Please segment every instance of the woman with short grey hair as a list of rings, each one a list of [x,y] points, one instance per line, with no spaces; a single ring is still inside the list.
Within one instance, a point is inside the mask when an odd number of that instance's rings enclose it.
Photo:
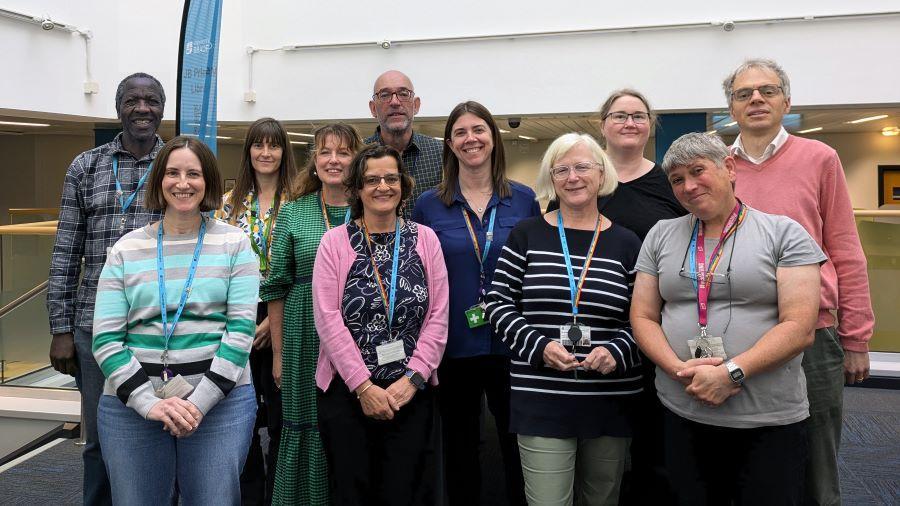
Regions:
[[[766,214],[746,206],[734,196],[734,161],[720,138],[695,132],[676,139],[662,162],[675,195],[691,215],[658,223],[645,238],[638,263],[630,321],[642,350],[657,366],[656,385],[664,410],[666,464],[679,504],[802,504],[806,450],[806,420],[809,414],[804,374],[801,365],[803,350],[811,343],[817,315],[819,295],[819,265],[826,257],[806,231],[791,218]]]

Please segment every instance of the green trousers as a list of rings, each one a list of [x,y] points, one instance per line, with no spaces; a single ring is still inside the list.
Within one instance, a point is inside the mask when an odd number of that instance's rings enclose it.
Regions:
[[[631,438],[603,437],[587,439],[569,438],[554,438],[518,435],[518,440],[527,500],[530,506],[570,506],[574,503],[580,506],[614,505],[618,502],[620,486],[629,445]]]
[[[814,345],[805,351],[802,364],[806,376],[810,414],[808,422],[809,458],[806,473],[806,505],[841,505],[837,458],[841,438],[844,377],[843,372],[844,355],[836,330],[831,327],[816,330]]]

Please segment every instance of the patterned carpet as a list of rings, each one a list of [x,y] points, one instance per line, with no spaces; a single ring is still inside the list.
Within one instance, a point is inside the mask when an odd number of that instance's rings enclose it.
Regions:
[[[887,390],[864,388],[847,388],[845,392],[845,418],[840,461],[843,502],[845,506],[877,505],[892,506],[900,503],[900,409],[900,390]],[[32,505],[37,504],[76,505],[81,503],[81,480],[82,466],[78,448],[70,441],[63,442],[21,464],[0,474],[0,505]],[[496,449],[495,441],[487,439],[488,450],[483,467],[488,471],[483,483],[498,483],[498,477],[492,474],[502,469]],[[505,504],[498,487],[484,491],[484,503],[496,505]]]

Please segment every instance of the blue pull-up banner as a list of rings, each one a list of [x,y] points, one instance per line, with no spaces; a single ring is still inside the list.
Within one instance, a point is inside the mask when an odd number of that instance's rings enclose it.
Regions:
[[[221,20],[222,0],[185,0],[180,43],[177,84],[176,119],[176,135],[190,135],[199,137],[215,154],[217,151],[217,118],[216,111],[218,56]]]

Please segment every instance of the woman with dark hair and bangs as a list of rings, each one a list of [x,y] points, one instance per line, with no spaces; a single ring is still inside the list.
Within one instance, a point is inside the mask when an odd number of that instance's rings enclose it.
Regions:
[[[215,217],[240,228],[248,235],[252,247],[259,259],[259,270],[263,280],[267,274],[275,220],[282,205],[292,199],[292,185],[296,172],[294,158],[285,129],[279,121],[269,117],[257,119],[250,127],[242,150],[241,165],[234,189],[223,196],[222,208],[216,212]],[[273,356],[266,305],[260,301],[257,313],[257,327],[250,358],[251,369],[257,392],[258,413],[250,450],[241,476],[242,496],[249,503],[270,503],[274,482],[274,470],[277,459],[281,429],[281,397],[273,378]],[[265,464],[258,430],[266,427],[270,440]]]
[[[268,303],[272,344],[275,357],[273,371],[275,382],[280,385],[283,404],[283,426],[278,461],[275,472],[274,504],[325,505],[329,503],[327,465],[318,429],[315,374],[319,348],[319,340],[313,320],[311,281],[314,260],[322,236],[330,229],[345,223],[349,218],[348,198],[344,184],[350,162],[362,144],[358,132],[350,125],[337,123],[323,126],[315,131],[314,148],[307,166],[300,171],[293,188],[294,200],[285,204],[279,212],[268,275],[261,288],[261,299]]]
[[[504,151],[499,129],[490,112],[480,103],[469,101],[458,104],[450,114],[445,126],[443,160],[443,181],[437,189],[427,191],[417,200],[412,219],[433,229],[439,238],[450,280],[449,332],[446,350],[439,369],[441,384],[438,400],[442,421],[447,490],[451,505],[480,504],[481,474],[479,454],[482,396],[486,396],[489,408],[494,418],[504,464],[508,505],[525,504],[522,475],[516,437],[509,429],[510,409],[509,350],[494,335],[484,316],[484,295],[491,284],[499,256],[513,227],[524,218],[541,215],[532,189],[507,179]]]

